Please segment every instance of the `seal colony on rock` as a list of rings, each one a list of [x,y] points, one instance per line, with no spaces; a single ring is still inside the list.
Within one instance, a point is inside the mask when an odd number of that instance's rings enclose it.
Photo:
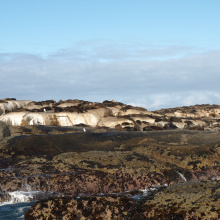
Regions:
[[[60,126],[72,126],[82,124],[95,128],[100,127],[105,127],[118,130],[137,131],[162,130],[167,129],[173,129],[177,128],[181,129],[204,130],[210,130],[214,129],[218,131],[220,118],[220,106],[216,105],[199,105],[188,107],[175,108],[171,109],[155,111],[146,111],[148,110],[140,107],[135,107],[118,102],[112,101],[104,101],[103,103],[91,102],[79,100],[69,100],[57,102],[53,100],[49,100],[40,102],[28,101],[22,101],[5,99],[0,101],[0,121],[4,122],[8,125],[20,126],[33,125]]]
[[[152,111],[139,107],[135,107],[114,101],[106,101],[102,103],[77,100],[56,101],[50,100],[39,102],[10,99],[0,100],[0,201],[4,201],[7,197],[5,192],[24,191],[28,188],[35,191],[54,192],[52,197],[36,203],[25,215],[25,219],[220,219],[219,207],[220,203],[219,183],[220,179],[220,105],[198,105]],[[139,200],[140,189],[156,189]]]

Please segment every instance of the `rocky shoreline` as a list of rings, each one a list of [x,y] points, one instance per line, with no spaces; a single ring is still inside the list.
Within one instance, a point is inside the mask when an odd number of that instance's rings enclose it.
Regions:
[[[34,191],[53,192],[48,199],[36,202],[26,214],[24,219],[182,219],[219,219],[220,195],[220,159],[219,106],[204,105],[161,110],[154,112],[150,112],[142,108],[134,107],[112,101],[106,101],[102,103],[94,103],[76,100],[59,101],[28,102],[11,100],[1,100],[0,107],[0,176],[0,201],[6,200],[5,192],[10,192],[29,189]],[[138,201],[129,194],[140,194],[140,189],[152,188],[152,186],[163,190],[156,190],[151,196],[145,197]],[[66,116],[70,117],[67,124]],[[42,124],[34,123],[38,121]],[[127,196],[126,191],[130,192]]]
[[[148,196],[144,197],[137,201],[130,194],[129,196],[123,195],[112,195],[112,194],[100,196],[101,195],[95,196],[94,195],[78,197],[69,197],[57,198],[36,202],[25,215],[25,220],[38,219],[148,219],[152,220],[157,219],[174,219],[178,220],[185,219],[220,219],[220,213],[219,209],[220,205],[220,183],[213,181],[211,182],[190,182],[179,184],[170,185],[169,187],[161,187],[157,190],[152,191]],[[139,192],[133,192],[137,196]]]

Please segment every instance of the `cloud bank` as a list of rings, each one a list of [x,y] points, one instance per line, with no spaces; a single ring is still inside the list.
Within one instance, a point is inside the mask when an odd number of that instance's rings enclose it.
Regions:
[[[101,43],[95,42],[80,42],[72,48],[59,50],[55,53],[44,56],[34,54],[10,53],[4,53],[0,54],[0,98],[13,97],[19,99],[41,100],[52,99],[80,99],[92,101],[116,100],[122,102],[145,107],[150,110],[163,108],[197,104],[220,104],[220,88],[219,84],[220,78],[220,51],[204,51],[200,49],[191,47],[165,46],[158,46],[138,44],[114,44],[110,42]]]

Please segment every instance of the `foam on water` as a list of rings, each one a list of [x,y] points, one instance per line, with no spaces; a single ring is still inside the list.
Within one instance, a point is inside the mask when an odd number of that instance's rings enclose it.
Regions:
[[[33,191],[15,191],[13,192],[5,192],[5,197],[4,195],[5,200],[4,202],[0,202],[0,220],[13,220],[24,219],[24,214],[31,206],[36,200],[50,197],[51,196],[55,194],[53,192]],[[29,189],[29,186],[25,184],[25,188]]]
[[[8,192],[7,195],[7,200],[4,202],[0,203],[0,206],[8,204],[20,203],[27,202],[35,200],[35,198],[36,198],[38,194],[42,194],[42,192],[40,191],[15,191],[13,192]]]
[[[6,192],[4,196],[5,200],[4,202],[0,202],[0,206],[11,204],[22,203],[33,201],[35,201],[41,199],[52,197],[56,195],[58,195],[58,193],[46,191],[14,191],[12,192]],[[60,193],[59,195],[61,195]]]

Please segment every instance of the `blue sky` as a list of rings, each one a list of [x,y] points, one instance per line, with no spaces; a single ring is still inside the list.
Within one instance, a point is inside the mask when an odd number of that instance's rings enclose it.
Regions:
[[[121,42],[142,42],[147,44],[166,45],[172,44],[203,47],[204,49],[220,47],[218,22],[220,21],[219,9],[220,5],[220,1],[190,0],[181,1],[177,0],[154,0],[139,0],[135,1],[131,0],[84,0],[80,1],[76,0],[39,0],[35,1],[25,0],[0,0],[1,10],[0,21],[1,31],[1,50],[5,52],[17,52],[40,53],[48,54],[62,48],[68,48],[74,46],[78,41],[107,40]]]
[[[0,98],[13,97],[20,99],[32,99],[36,100],[53,99],[81,99],[95,101],[102,101],[106,99],[112,99],[127,103],[144,106],[149,109],[206,103],[213,104],[220,104],[220,90],[218,84],[220,66],[219,62],[220,54],[220,31],[219,27],[220,17],[220,1],[214,0],[186,0],[182,1],[176,0],[93,0],[39,0],[35,1],[25,0],[0,0],[0,80],[1,84],[0,93]]]

